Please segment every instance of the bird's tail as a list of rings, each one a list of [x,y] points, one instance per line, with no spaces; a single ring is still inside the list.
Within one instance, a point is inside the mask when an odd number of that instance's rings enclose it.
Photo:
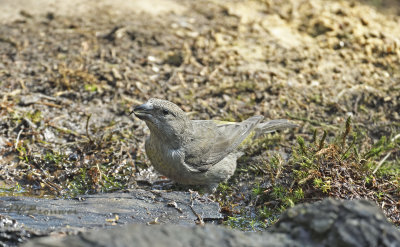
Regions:
[[[285,119],[279,119],[277,120],[272,120],[265,122],[259,123],[255,128],[255,137],[278,130],[286,129],[289,128],[293,128],[298,127],[298,125]]]

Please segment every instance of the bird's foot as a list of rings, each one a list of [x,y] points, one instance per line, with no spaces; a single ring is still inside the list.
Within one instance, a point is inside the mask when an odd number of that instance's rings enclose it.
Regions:
[[[153,182],[151,187],[152,189],[161,190],[170,190],[177,185],[176,184],[174,181],[170,180],[158,180]]]

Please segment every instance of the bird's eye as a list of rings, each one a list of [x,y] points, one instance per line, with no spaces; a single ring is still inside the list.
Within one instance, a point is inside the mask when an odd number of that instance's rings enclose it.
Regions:
[[[164,116],[169,114],[169,111],[165,109],[163,109],[162,112]]]

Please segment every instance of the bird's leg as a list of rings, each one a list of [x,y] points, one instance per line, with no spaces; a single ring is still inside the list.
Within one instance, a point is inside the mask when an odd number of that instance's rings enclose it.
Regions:
[[[215,184],[210,184],[206,186],[205,191],[206,189],[206,192],[211,194],[215,192],[218,187],[219,184],[217,183],[213,183]]]

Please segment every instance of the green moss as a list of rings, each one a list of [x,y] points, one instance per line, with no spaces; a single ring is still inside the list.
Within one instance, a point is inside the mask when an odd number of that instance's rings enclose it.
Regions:
[[[34,110],[36,111],[26,113],[26,117],[34,123],[36,124],[40,122],[43,119],[41,111],[37,110]]]
[[[257,178],[262,177],[263,179],[255,181],[251,190],[252,201],[258,209],[253,216],[253,220],[269,225],[277,220],[281,212],[301,202],[313,201],[327,197],[348,198],[361,196],[380,203],[390,200],[399,200],[400,184],[400,164],[398,158],[384,160],[386,157],[400,149],[400,138],[382,136],[375,144],[369,145],[369,138],[362,129],[353,131],[351,119],[349,117],[343,127],[334,133],[323,130],[322,134],[315,131],[310,141],[301,136],[297,137],[297,145],[292,148],[292,157],[286,164],[279,155],[268,156],[268,162],[254,165],[250,157],[261,154],[266,149],[270,149],[272,144],[266,139],[261,139],[249,144],[246,153],[246,157],[238,161],[251,163],[239,168],[239,175],[243,172],[254,174]],[[247,219],[249,212],[244,211],[227,220],[228,225],[242,229],[244,222],[251,224]],[[385,211],[389,218],[396,215],[396,209],[387,207],[386,203]],[[261,175],[251,167],[255,167],[263,171]]]
[[[18,183],[17,182],[14,186],[10,187],[5,187],[5,186],[0,187],[0,196],[19,196],[24,195],[25,191],[26,192],[25,188],[24,188]]]
[[[113,168],[114,164],[110,162],[97,165],[94,165],[89,168],[81,168],[74,178],[69,182],[67,186],[69,190],[67,194],[71,196],[75,196],[81,194],[89,194],[97,192],[110,192],[125,188],[126,180],[127,179],[124,175],[111,173],[109,171]],[[126,171],[131,172],[130,168],[126,167]]]
[[[225,223],[224,224],[231,228],[235,229],[239,229],[243,231],[261,231],[266,229],[267,225],[261,220],[256,219],[248,217],[235,217],[229,216],[227,220],[223,222]]]
[[[84,87],[85,90],[91,92],[96,92],[98,90],[98,86],[94,84],[85,84]]]

